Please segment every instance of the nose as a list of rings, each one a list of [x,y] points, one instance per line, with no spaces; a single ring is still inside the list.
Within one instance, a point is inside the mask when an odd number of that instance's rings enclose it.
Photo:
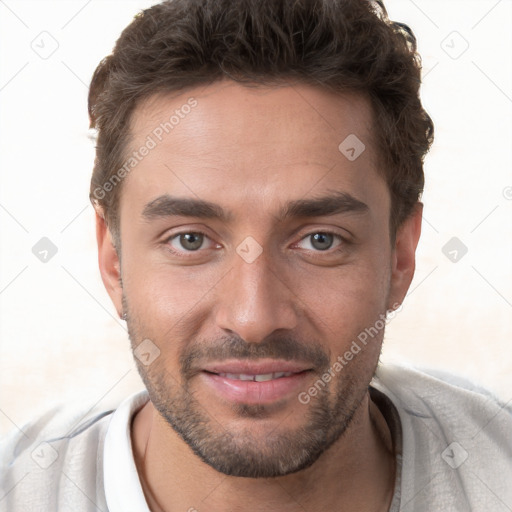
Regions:
[[[298,318],[295,296],[286,280],[286,276],[273,265],[264,251],[256,260],[250,263],[237,255],[234,256],[234,263],[232,268],[216,288],[217,294],[216,322],[219,328],[236,334],[249,343],[261,342],[275,331],[281,329],[288,330],[293,329],[297,326]]]

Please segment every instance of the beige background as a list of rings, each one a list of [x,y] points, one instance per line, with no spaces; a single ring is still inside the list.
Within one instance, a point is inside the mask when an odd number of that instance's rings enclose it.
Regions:
[[[94,154],[92,141],[87,138],[87,86],[96,64],[109,52],[122,29],[139,9],[154,3],[141,1],[7,1],[0,3],[1,70],[0,79],[0,157],[1,161],[0,220],[2,249],[0,257],[0,296],[1,318],[0,357],[0,434],[19,426],[55,403],[89,404],[99,410],[108,407],[142,386],[133,365],[124,324],[118,320],[98,274],[92,211],[87,195]],[[423,232],[418,251],[417,273],[401,313],[388,326],[382,359],[443,368],[470,377],[498,393],[506,401],[512,399],[512,155],[511,146],[512,80],[509,53],[512,43],[509,27],[512,5],[509,1],[388,0],[390,18],[408,23],[417,35],[424,65],[423,102],[436,124],[436,142],[425,164],[427,180]],[[46,264],[37,260],[31,249],[42,237],[49,237],[59,250]],[[455,264],[444,255],[441,248],[455,235],[468,247],[468,253]],[[44,60],[34,50],[39,44],[39,52],[57,50]]]

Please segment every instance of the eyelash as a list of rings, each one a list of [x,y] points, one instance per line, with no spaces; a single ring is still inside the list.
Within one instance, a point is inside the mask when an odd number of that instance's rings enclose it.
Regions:
[[[169,243],[174,239],[185,234],[191,234],[202,235],[206,238],[210,238],[205,232],[198,230],[189,230],[175,233],[166,238],[163,243],[169,251],[174,255],[185,258],[189,258],[201,252],[201,248],[195,251],[188,251],[184,249],[180,251],[175,250]],[[303,236],[295,245],[313,235],[321,233],[324,234],[331,235],[339,240],[340,244],[333,249],[328,249],[324,251],[316,250],[317,251],[305,250],[317,254],[335,254],[342,251],[349,242],[345,237],[336,232],[328,230],[316,230],[318,231],[313,231]],[[184,254],[189,254],[189,256],[185,256]]]

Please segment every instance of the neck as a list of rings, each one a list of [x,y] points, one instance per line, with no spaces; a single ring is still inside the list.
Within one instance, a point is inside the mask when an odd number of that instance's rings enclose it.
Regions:
[[[253,511],[279,511],[292,512],[338,510],[354,510],[372,512],[387,512],[392,499],[395,475],[395,461],[392,452],[392,440],[385,419],[367,394],[355,414],[352,422],[343,435],[310,467],[289,475],[273,478],[247,478],[227,476],[217,471],[199,459],[163,419],[150,402],[137,413],[132,423],[132,442],[135,462],[151,512],[169,512],[174,510],[219,512],[227,510],[245,511],[249,502]]]

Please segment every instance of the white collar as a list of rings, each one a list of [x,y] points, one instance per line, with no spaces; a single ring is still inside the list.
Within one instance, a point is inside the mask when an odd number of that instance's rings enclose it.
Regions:
[[[143,390],[132,395],[122,402],[111,418],[105,438],[103,454],[104,487],[106,500],[109,512],[150,512],[142,488],[134,460],[131,439],[131,421],[134,415],[149,399],[147,390]]]

